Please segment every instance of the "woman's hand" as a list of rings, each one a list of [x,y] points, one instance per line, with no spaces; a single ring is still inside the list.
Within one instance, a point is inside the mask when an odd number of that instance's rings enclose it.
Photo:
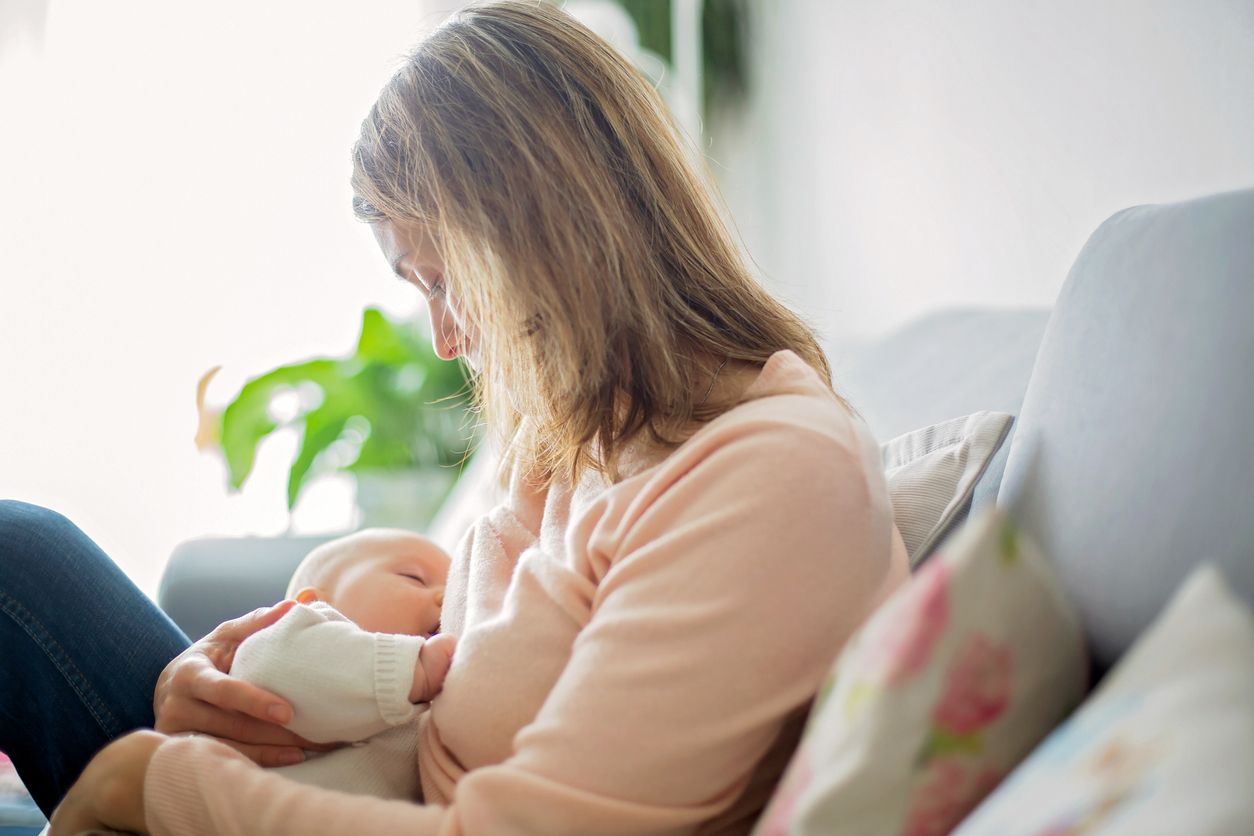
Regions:
[[[221,625],[170,662],[158,678],[153,703],[156,730],[165,734],[192,731],[214,736],[263,766],[281,766],[300,762],[304,757],[302,749],[327,750],[336,746],[314,744],[281,726],[292,719],[292,708],[287,702],[261,688],[228,676],[236,649],[245,638],[274,623],[296,603],[291,600],[257,610]]]
[[[50,836],[69,836],[90,830],[104,828],[137,833],[147,833],[144,810],[143,789],[149,763],[166,736],[150,730],[140,730],[116,739],[95,755],[53,813],[50,824]]]

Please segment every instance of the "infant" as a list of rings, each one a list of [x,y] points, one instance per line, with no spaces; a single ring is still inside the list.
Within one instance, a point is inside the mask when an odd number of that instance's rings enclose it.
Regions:
[[[314,743],[348,742],[352,745],[325,753],[307,752],[305,762],[276,769],[294,780],[327,788],[387,798],[421,800],[416,753],[416,719],[420,706],[439,691],[451,662],[455,639],[448,635],[437,635],[449,556],[429,539],[398,529],[368,529],[315,548],[298,566],[286,593],[299,603],[272,625],[249,637],[237,649],[229,674],[283,697],[295,712],[286,727]]]

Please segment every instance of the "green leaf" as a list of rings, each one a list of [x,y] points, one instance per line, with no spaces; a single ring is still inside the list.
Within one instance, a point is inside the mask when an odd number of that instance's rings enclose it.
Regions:
[[[319,359],[278,368],[251,380],[243,386],[238,396],[223,411],[221,426],[221,445],[228,468],[228,480],[232,489],[239,490],[251,472],[255,462],[256,451],[262,439],[279,427],[270,418],[268,412],[271,401],[278,392],[306,382],[321,385],[324,390],[333,385],[339,374],[337,361]]]
[[[965,734],[954,734],[941,727],[933,726],[927,739],[919,754],[918,763],[922,765],[937,757],[950,754],[967,755],[977,755],[983,752],[983,743],[981,735],[978,731]]]
[[[377,308],[367,308],[363,313],[361,331],[357,347],[357,358],[367,361],[388,364],[405,362],[412,357],[412,349],[407,345],[403,335],[399,331]]]
[[[373,430],[363,444],[360,454],[355,462],[344,469],[354,473],[374,469],[406,469],[416,464],[411,446],[403,440],[383,434],[376,434]]]
[[[326,450],[342,437],[347,423],[360,417],[371,427],[354,463],[338,465],[341,470],[398,469],[455,465],[461,462],[479,430],[469,409],[469,391],[464,364],[442,361],[436,356],[427,335],[412,321],[391,321],[380,310],[371,307],[362,313],[361,330],[354,355],[339,359],[316,359],[283,366],[248,382],[222,414],[220,436],[231,486],[237,490],[250,475],[260,441],[280,427],[268,415],[273,398],[285,390],[307,384],[317,385],[323,396],[321,404],[302,410],[285,424],[302,429],[300,447],[288,474],[287,499],[289,509],[293,508],[307,482],[321,469],[319,462]]]
[[[1017,532],[1013,525],[1006,523],[1001,529],[999,555],[1003,563],[1008,566],[1015,566],[1019,561],[1020,557]]]
[[[320,408],[312,411],[305,417],[305,426],[300,449],[290,469],[287,490],[287,506],[289,511],[293,510],[310,468],[319,455],[339,439],[350,416],[341,411],[336,405],[329,409]]]
[[[262,439],[275,429],[276,425],[269,419],[266,409],[269,399],[267,393],[241,392],[240,396],[226,408],[222,416],[220,430],[220,446],[223,451],[228,470],[228,483],[233,490],[239,490],[251,472],[255,461],[256,449]]]

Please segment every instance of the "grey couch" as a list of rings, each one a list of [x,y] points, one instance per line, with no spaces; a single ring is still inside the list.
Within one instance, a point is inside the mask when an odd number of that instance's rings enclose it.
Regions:
[[[1205,559],[1218,562],[1236,591],[1254,604],[1254,333],[1254,188],[1171,205],[1136,207],[1118,213],[1097,229],[1079,255],[1053,310],[966,310],[935,314],[849,356],[833,352],[837,382],[881,439],[980,409],[1016,414],[1013,433],[980,479],[972,505],[1013,498],[1023,522],[1051,556],[1083,620],[1099,674],[1113,663],[1164,604],[1192,566]],[[160,604],[193,637],[229,617],[280,597],[292,568],[314,540],[235,540],[184,543],[172,557],[161,587]]]

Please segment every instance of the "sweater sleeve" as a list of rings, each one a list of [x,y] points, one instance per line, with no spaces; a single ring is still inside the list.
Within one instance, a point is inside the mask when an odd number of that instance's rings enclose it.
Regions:
[[[237,649],[229,674],[281,696],[294,707],[293,719],[286,727],[313,742],[358,741],[413,719],[419,707],[408,701],[423,637],[365,632],[328,604],[296,605],[275,624],[247,638]]]
[[[263,771],[216,741],[173,739],[159,748],[146,777],[146,809],[153,834],[329,834],[338,832],[432,834],[685,834],[729,809],[749,784],[755,767],[789,718],[810,701],[839,647],[904,571],[894,558],[892,522],[882,478],[863,443],[785,425],[742,430],[701,452],[687,472],[651,499],[644,511],[617,520],[615,533],[592,531],[590,550],[602,549],[607,572],[594,592],[591,616],[574,643],[569,661],[534,721],[516,734],[513,755],[502,763],[470,771],[458,783],[449,807],[424,806],[345,796],[295,784]]]

